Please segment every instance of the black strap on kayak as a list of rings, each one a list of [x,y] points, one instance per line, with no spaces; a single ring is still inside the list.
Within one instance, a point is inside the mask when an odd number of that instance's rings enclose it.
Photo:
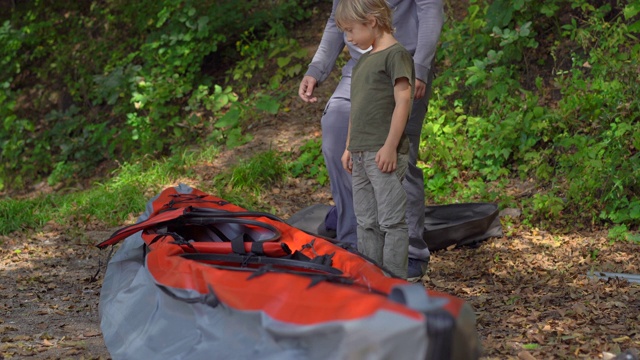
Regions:
[[[233,263],[240,264],[240,269],[246,268],[249,264],[266,265],[272,265],[277,267],[304,270],[329,274],[342,275],[342,271],[336,268],[330,266],[309,261],[298,260],[289,258],[280,258],[261,256],[232,254],[188,253],[180,254],[182,258],[203,262],[210,262]]]
[[[248,234],[244,233],[240,235],[231,240],[231,245],[233,253],[240,254],[238,255],[243,255],[247,253],[245,249],[244,242],[254,242],[252,238],[251,238]]]
[[[354,285],[358,287],[362,285],[355,284],[354,280],[343,275],[333,274],[325,274],[313,272],[294,270],[296,269],[283,269],[269,264],[256,268],[248,267],[244,268],[215,264],[206,264],[221,269],[235,271],[243,271],[254,272],[246,279],[248,280],[270,273],[280,273],[297,275],[309,278],[311,281],[308,286],[308,289],[322,282],[328,282],[346,285]]]
[[[198,252],[198,250],[194,247],[192,243],[176,233],[167,233],[163,235],[171,235],[174,239],[175,240],[170,243],[178,245],[185,245],[189,247],[192,251]]]
[[[310,288],[320,283],[325,281],[329,282],[342,284],[347,285],[351,285],[355,282],[350,278],[346,277],[342,275],[330,274],[325,274],[305,272],[288,269],[286,270],[277,268],[270,264],[269,264],[256,269],[254,268],[247,268],[250,270],[255,272],[246,279],[249,280],[268,273],[283,273],[301,275],[310,278],[311,282],[309,283],[308,288]]]
[[[100,273],[104,264],[105,267],[109,262],[113,254],[115,247],[112,247],[108,254],[106,258],[106,260],[103,264],[102,258],[98,257],[98,268],[96,272],[89,280],[90,284],[98,280],[98,276]]]
[[[241,255],[267,256],[264,250],[264,242],[260,241],[254,241],[249,234],[243,234],[231,241],[231,252]],[[160,233],[157,233],[150,243],[151,245],[166,236],[170,236],[175,240],[170,242],[172,244],[189,246],[188,247],[192,250],[197,253],[198,249],[193,244],[193,240],[189,241],[176,232],[164,232]],[[281,249],[287,256],[291,256],[292,252],[288,245],[285,243],[279,243]],[[251,246],[249,251],[247,254],[244,244],[246,242],[250,242]],[[147,246],[145,243],[143,258],[146,256],[146,250]],[[325,259],[321,264],[327,264]]]
[[[264,248],[264,243],[262,242],[253,242],[251,245],[251,253],[259,256],[263,256],[265,255]]]
[[[299,261],[311,262],[317,264],[327,266],[331,266],[333,257],[335,253],[327,254],[323,255],[319,255],[316,253],[317,257],[311,258],[296,250],[291,256],[292,259]]]
[[[241,217],[265,217],[269,219],[284,223],[285,221],[277,216],[269,213],[263,212],[252,211],[236,212],[230,212],[225,210],[210,208],[190,207],[188,212],[183,216],[188,217],[206,217],[210,216]]]

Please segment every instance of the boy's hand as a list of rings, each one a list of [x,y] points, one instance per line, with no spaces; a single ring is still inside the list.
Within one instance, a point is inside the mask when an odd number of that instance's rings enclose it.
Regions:
[[[390,173],[396,170],[397,164],[397,153],[396,149],[385,145],[377,152],[375,160],[378,167],[383,173]]]
[[[347,172],[351,174],[352,172],[352,167],[353,163],[351,157],[350,151],[346,150],[345,151],[343,154],[341,159],[343,167]]]

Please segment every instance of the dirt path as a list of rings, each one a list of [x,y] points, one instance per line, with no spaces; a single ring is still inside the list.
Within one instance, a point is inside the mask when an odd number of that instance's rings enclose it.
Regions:
[[[479,330],[487,359],[521,358],[528,359],[600,358],[603,352],[617,353],[628,348],[640,348],[640,285],[620,280],[599,280],[588,277],[591,270],[640,274],[640,253],[637,245],[626,243],[610,244],[603,233],[573,234],[560,236],[542,231],[506,228],[510,236],[490,239],[476,249],[458,249],[437,252],[433,255],[429,275],[423,279],[424,286],[456,295],[469,301],[476,310]],[[92,245],[109,237],[111,230],[88,230],[84,236],[67,236],[65,230],[51,227],[44,232],[27,236],[1,237],[3,245],[0,256],[0,358],[28,358],[41,359],[80,358],[90,359],[109,358],[99,330],[98,307],[101,277],[92,282],[100,260],[105,260],[106,252],[100,252]],[[299,191],[306,191],[302,183]]]
[[[70,358],[109,358],[103,342],[98,321],[98,304],[101,281],[91,281],[98,268],[98,259],[105,256],[92,246],[93,239],[109,237],[107,231],[89,231],[84,238],[68,237],[63,229],[49,229],[41,233],[26,236],[20,235],[1,237],[2,249],[0,253],[0,345],[0,359],[19,358],[51,359]]]

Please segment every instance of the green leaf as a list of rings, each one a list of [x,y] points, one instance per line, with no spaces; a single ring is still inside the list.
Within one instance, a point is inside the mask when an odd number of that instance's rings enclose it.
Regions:
[[[291,58],[289,57],[278,57],[277,60],[277,64],[279,68],[283,68],[288,65],[291,61]]]
[[[277,90],[282,82],[282,75],[278,74],[275,74],[269,81],[270,87],[273,90]]]
[[[222,95],[217,95],[213,97],[213,108],[209,110],[215,111],[218,111],[228,104],[229,102],[229,97],[224,94],[220,94]]]
[[[630,32],[640,32],[640,20],[628,26],[629,33]]]
[[[632,219],[640,219],[640,203],[636,203],[635,206],[630,209],[629,216]]]
[[[301,72],[302,68],[302,65],[300,64],[296,64],[295,66],[291,67],[288,68],[287,73],[288,76],[291,77],[297,76]]]
[[[640,13],[640,3],[637,3],[633,4],[629,4],[624,8],[623,13],[626,20],[630,19],[634,17],[639,13]]]
[[[520,36],[526,37],[530,35],[531,31],[530,30],[531,22],[528,22],[521,26],[520,31]]]
[[[537,107],[534,107],[533,112],[534,117],[538,118],[544,115],[544,108],[539,106],[535,106]]]
[[[156,23],[156,27],[158,28],[162,26],[167,20],[170,17],[171,13],[171,9],[169,9],[166,7],[164,7],[158,14],[158,20]]]
[[[279,104],[277,100],[269,96],[264,96],[260,98],[259,98],[256,103],[256,108],[258,109],[266,112],[273,115],[277,114],[279,109]]]
[[[198,21],[197,30],[200,36],[202,36],[208,34],[208,29],[209,29],[208,25],[209,21],[209,17],[205,16],[198,18]]]
[[[509,24],[513,17],[514,6],[511,5],[510,0],[494,0],[488,9],[486,16],[487,20],[487,24],[490,28],[499,27],[503,27]]]
[[[219,128],[226,128],[233,127],[238,125],[241,114],[240,108],[236,106],[231,108],[215,123],[214,127]]]
[[[553,4],[545,4],[541,6],[540,12],[548,17],[550,17],[554,16],[556,12],[559,8],[557,5],[552,3]]]

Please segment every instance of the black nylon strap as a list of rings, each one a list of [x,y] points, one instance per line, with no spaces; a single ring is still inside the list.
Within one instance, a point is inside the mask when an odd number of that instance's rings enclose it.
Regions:
[[[340,275],[344,273],[336,268],[329,266],[306,261],[281,258],[273,258],[264,256],[229,254],[217,254],[195,253],[185,253],[180,255],[181,257],[192,260],[199,261],[207,261],[231,263],[236,263],[241,265],[256,264],[264,265],[268,264],[276,266],[302,270],[308,270]]]
[[[252,242],[251,247],[251,253],[257,255],[261,256],[265,255],[264,250],[264,243],[260,242]]]
[[[232,251],[237,254],[243,255],[246,254],[245,248],[244,245],[244,234],[242,234],[238,236],[232,239],[231,238],[231,243]]]
[[[247,211],[243,212],[231,212],[223,210],[210,208],[191,207],[189,212],[185,213],[185,217],[207,217],[211,216],[215,217],[219,216],[226,217],[265,217],[277,221],[281,222],[285,222],[284,220],[272,214],[264,212]]]
[[[332,260],[334,253],[330,253],[332,254],[327,254],[313,258],[311,261],[318,264],[330,266],[332,264]]]

